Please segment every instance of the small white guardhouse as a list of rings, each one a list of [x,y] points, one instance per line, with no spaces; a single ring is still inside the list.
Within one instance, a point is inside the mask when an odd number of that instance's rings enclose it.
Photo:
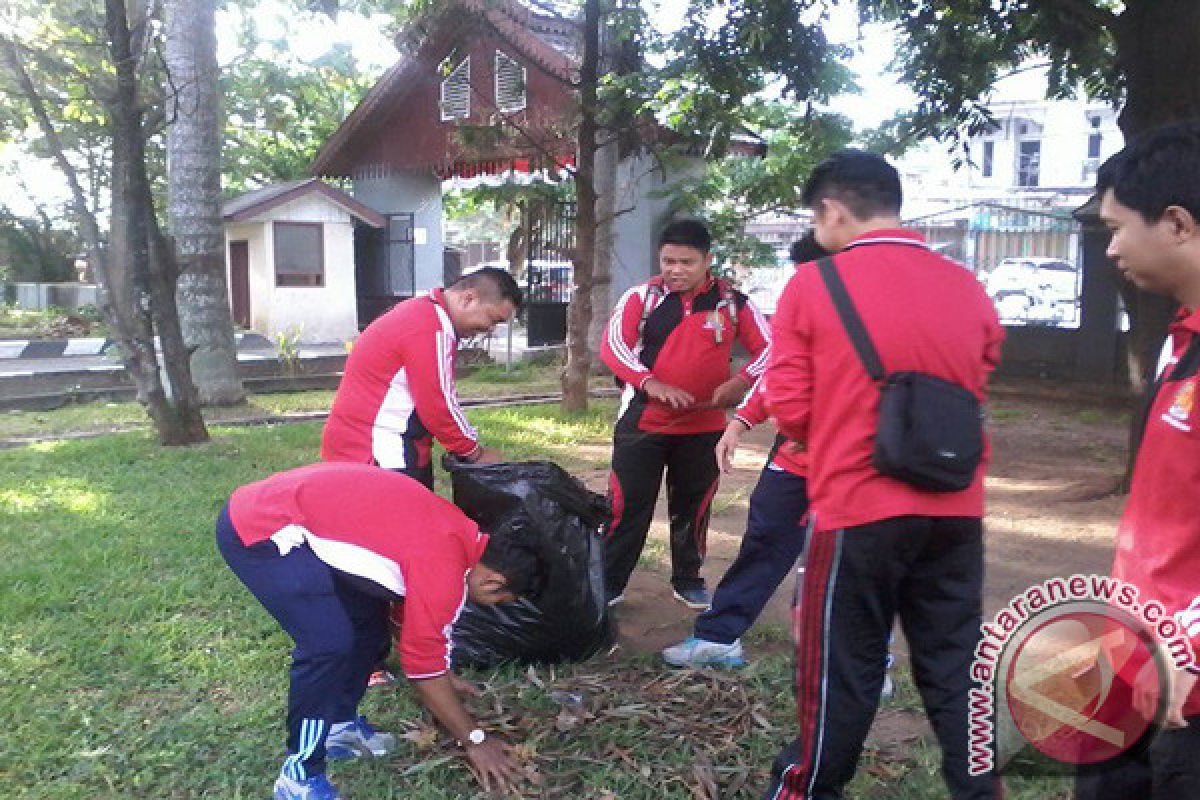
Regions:
[[[223,205],[228,286],[235,325],[275,338],[281,335],[306,343],[347,341],[359,334],[355,258],[355,227],[384,228],[385,218],[345,193],[315,178],[269,186],[240,196]]]

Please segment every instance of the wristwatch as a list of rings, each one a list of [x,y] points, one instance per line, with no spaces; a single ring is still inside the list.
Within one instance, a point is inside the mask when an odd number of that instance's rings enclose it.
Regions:
[[[477,728],[470,731],[467,736],[467,743],[471,745],[480,745],[486,740],[486,734],[484,730],[480,728]]]

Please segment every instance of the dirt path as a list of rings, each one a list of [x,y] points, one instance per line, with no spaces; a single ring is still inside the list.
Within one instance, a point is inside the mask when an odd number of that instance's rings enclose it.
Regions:
[[[1066,398],[1054,400],[1008,396],[992,405],[993,457],[988,479],[986,611],[989,616],[1024,588],[1052,576],[1107,571],[1111,556],[1111,541],[1123,500],[1110,493],[1122,469],[1125,445],[1125,420],[1119,413],[1103,407],[1081,408]],[[642,564],[635,573],[620,611],[621,645],[633,652],[653,652],[690,634],[694,614],[672,599],[668,582],[665,498],[661,497]],[[715,501],[709,537],[709,556],[703,573],[713,588],[736,553],[746,519],[748,498],[773,438],[773,431],[762,428],[745,435],[733,475],[724,477]],[[786,647],[792,582],[789,578],[774,595],[757,627],[769,634],[756,647]],[[608,476],[601,470],[595,470],[585,478],[592,487],[603,492]]]

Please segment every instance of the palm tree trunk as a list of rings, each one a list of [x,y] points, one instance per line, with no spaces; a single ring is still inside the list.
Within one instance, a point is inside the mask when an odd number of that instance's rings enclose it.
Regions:
[[[174,100],[173,121],[168,130],[168,212],[170,229],[178,254],[179,278],[176,292],[179,320],[190,357],[191,372],[203,405],[230,405],[241,401],[245,395],[237,369],[236,346],[227,289],[223,229],[220,209],[221,131],[215,29],[215,0],[168,0],[165,54]]]

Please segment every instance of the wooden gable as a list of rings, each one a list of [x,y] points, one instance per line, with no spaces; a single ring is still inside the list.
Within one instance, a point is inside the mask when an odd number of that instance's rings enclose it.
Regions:
[[[574,150],[572,132],[576,101],[570,82],[572,74],[571,60],[510,17],[478,1],[460,3],[441,13],[415,54],[392,67],[320,151],[313,168],[314,174],[341,177],[367,177],[400,170],[429,169],[445,174],[457,163],[514,159],[549,167],[552,160],[568,161]],[[469,67],[469,93],[464,103],[462,84],[443,90],[443,82],[457,67],[459,79]],[[523,79],[519,88],[512,77],[520,72]],[[496,70],[498,60],[504,73],[498,78]],[[497,90],[502,100],[497,108]]]

